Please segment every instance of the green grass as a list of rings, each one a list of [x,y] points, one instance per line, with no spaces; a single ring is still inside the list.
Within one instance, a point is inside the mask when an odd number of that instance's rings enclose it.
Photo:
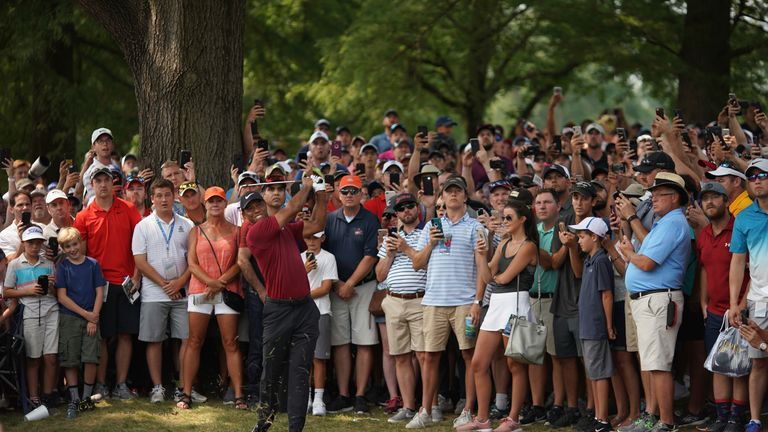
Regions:
[[[66,420],[64,407],[59,408],[52,417],[32,423],[24,422],[21,413],[5,413],[0,418],[6,431],[84,431],[93,432],[106,431],[111,432],[134,431],[151,432],[174,431],[250,431],[256,420],[256,413],[251,411],[237,411],[230,406],[223,406],[220,401],[211,401],[205,404],[196,404],[191,411],[178,411],[171,401],[160,404],[150,404],[146,398],[136,400],[127,402],[103,401],[98,404],[96,410],[82,413],[74,420]],[[394,425],[387,423],[387,415],[380,409],[375,407],[369,415],[331,415],[324,417],[316,417],[308,416],[305,431],[357,432],[362,431],[406,431],[404,424]],[[454,415],[446,413],[446,421],[425,430],[429,431],[453,431],[451,424]],[[286,415],[281,413],[271,431],[287,431]],[[532,432],[552,430],[541,425],[524,429]]]

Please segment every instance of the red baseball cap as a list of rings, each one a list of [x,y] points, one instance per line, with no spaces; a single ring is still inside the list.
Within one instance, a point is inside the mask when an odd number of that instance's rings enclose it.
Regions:
[[[226,194],[224,190],[220,187],[216,186],[214,186],[207,189],[204,195],[204,201],[207,202],[210,198],[214,197],[218,197],[225,201],[227,201]]]
[[[340,189],[347,187],[353,187],[358,189],[362,189],[362,182],[359,176],[352,175],[347,175],[342,177],[340,181],[339,188]]]

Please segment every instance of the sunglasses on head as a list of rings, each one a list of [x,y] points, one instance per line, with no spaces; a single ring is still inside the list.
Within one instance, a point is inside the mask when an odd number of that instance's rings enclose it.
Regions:
[[[182,195],[185,191],[189,190],[193,190],[196,192],[198,191],[198,187],[197,183],[193,182],[189,182],[191,183],[185,183],[179,186],[179,191]]]
[[[342,189],[339,191],[341,195],[355,195],[359,193],[360,191],[359,189],[349,188],[344,188],[346,189]]]
[[[397,207],[395,209],[396,212],[401,212],[407,209],[409,210],[414,208],[416,207],[416,203],[408,203]]]
[[[768,173],[764,172],[759,173],[748,176],[747,175],[747,179],[751,182],[754,182],[758,180],[764,180],[768,179]]]

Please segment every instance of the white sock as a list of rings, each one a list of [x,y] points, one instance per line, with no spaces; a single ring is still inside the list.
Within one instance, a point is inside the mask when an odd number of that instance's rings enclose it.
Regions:
[[[315,388],[314,401],[315,402],[322,402],[323,400],[324,389],[322,388]]]
[[[506,394],[500,393],[496,393],[495,398],[495,406],[500,410],[502,410],[507,408],[508,400],[508,395]]]

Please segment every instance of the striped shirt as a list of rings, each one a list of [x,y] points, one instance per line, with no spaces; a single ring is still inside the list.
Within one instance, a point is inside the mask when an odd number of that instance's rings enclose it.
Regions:
[[[476,291],[476,279],[477,271],[475,263],[474,252],[477,239],[476,229],[483,226],[466,213],[454,224],[446,216],[441,219],[444,233],[451,236],[450,253],[442,252],[442,243],[435,246],[431,253],[427,273],[426,291],[422,304],[426,306],[459,306],[473,303]],[[423,250],[429,242],[429,233],[432,226],[431,221],[425,225],[420,237],[417,250]]]
[[[44,275],[48,275],[50,280],[55,280],[54,263],[41,256],[36,263],[30,263],[25,254],[22,254],[10,262],[6,270],[6,274],[4,284],[4,288],[23,289],[36,286],[38,277]],[[50,312],[59,310],[57,299],[45,286],[46,294],[42,296],[26,296],[18,298],[18,301],[25,306],[24,311],[24,319],[46,315]]]
[[[393,262],[389,270],[385,281],[390,291],[395,293],[404,294],[409,294],[425,290],[427,270],[414,270],[411,258],[403,252],[397,252]],[[398,233],[411,248],[417,249],[422,230],[415,229],[408,235],[402,228]],[[378,252],[378,256],[381,260],[387,256],[386,244],[389,239],[386,235]]]

